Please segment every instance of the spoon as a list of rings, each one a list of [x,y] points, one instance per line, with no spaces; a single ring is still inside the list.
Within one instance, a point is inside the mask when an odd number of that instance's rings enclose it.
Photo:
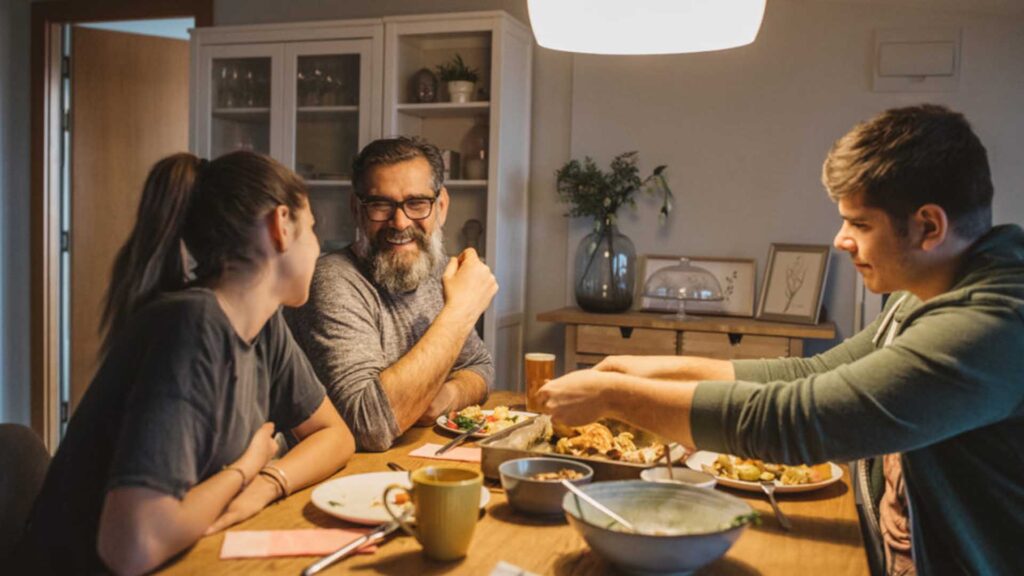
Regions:
[[[590,505],[606,515],[627,529],[632,532],[638,532],[633,524],[605,506],[578,488],[566,479],[562,479],[561,482],[566,488],[576,496],[588,502]]]
[[[763,492],[768,496],[770,504],[779,523],[784,530],[791,531],[792,527],[791,523],[787,516],[782,512],[777,503],[774,494],[776,486],[773,481],[762,480],[760,484]]]

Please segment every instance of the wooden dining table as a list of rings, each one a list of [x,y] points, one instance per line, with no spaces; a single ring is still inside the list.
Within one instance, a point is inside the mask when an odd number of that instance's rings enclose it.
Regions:
[[[467,557],[446,564],[425,558],[416,539],[399,532],[382,542],[375,553],[353,555],[324,570],[321,574],[360,574],[405,575],[431,574],[488,575],[501,560],[534,574],[563,576],[618,574],[615,568],[591,550],[581,536],[561,518],[545,519],[525,515],[511,508],[498,482],[486,481],[491,498],[475,530]],[[860,576],[869,573],[847,466],[843,466],[843,480],[817,491],[795,494],[776,494],[780,506],[792,521],[793,531],[782,531],[764,495],[719,488],[744,500],[761,513],[762,524],[749,527],[725,556],[698,572],[703,575],[797,574],[801,573]],[[220,560],[224,532],[204,538],[160,570],[161,574],[298,574],[317,557],[291,557]],[[228,530],[278,530],[324,528],[362,528],[324,513],[311,502],[311,486],[293,494]],[[454,462],[412,457],[407,454],[427,442],[444,443],[452,437],[430,428],[412,428],[388,451],[380,453],[357,453],[335,477],[387,470],[388,461],[411,469],[434,464],[479,469],[478,463]],[[507,392],[494,392],[486,405],[522,405],[523,395]]]

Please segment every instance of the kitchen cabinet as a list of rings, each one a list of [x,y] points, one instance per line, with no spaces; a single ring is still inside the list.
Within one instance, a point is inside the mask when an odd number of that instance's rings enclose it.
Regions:
[[[236,149],[251,149],[270,155],[296,171],[306,181],[324,252],[350,244],[356,227],[349,206],[351,194],[351,161],[361,148],[374,139],[394,135],[421,136],[441,148],[449,162],[444,179],[452,201],[443,231],[446,250],[452,256],[471,246],[479,252],[496,276],[501,289],[478,327],[496,362],[497,388],[515,388],[520,378],[525,290],[528,181],[529,172],[532,36],[527,27],[502,11],[487,11],[321,22],[198,28],[192,33],[191,147],[200,157],[212,158]],[[451,102],[443,81],[431,95],[417,90],[416,82],[457,55],[481,75],[468,102]]]

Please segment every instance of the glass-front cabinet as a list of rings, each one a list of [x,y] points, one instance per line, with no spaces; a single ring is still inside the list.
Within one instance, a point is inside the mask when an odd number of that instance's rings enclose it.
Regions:
[[[443,231],[445,248],[451,256],[474,247],[494,273],[501,288],[478,327],[495,360],[498,389],[518,389],[524,324],[528,182],[529,176],[532,36],[528,28],[501,11],[391,16],[374,19],[201,28],[192,31],[191,149],[209,159],[236,149],[249,149],[269,154],[297,172],[306,181],[323,251],[342,247],[353,241],[355,228],[351,208],[351,162],[360,149],[375,138],[401,135],[422,137],[441,148],[444,159],[444,178],[451,202]]]
[[[251,150],[268,154],[294,170],[306,181],[323,251],[346,246],[355,236],[350,208],[352,159],[364,145],[380,135],[379,111],[381,74],[373,72],[380,54],[382,26],[342,26],[329,30],[322,28],[308,40],[283,40],[297,35],[290,25],[258,34],[252,27],[196,29],[193,36],[193,74],[198,81],[193,89],[193,149],[199,156],[211,159],[235,150]]]

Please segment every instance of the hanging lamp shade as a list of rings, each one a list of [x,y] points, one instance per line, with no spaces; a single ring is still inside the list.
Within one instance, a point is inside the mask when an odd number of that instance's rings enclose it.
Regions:
[[[737,47],[754,42],[762,21],[766,0],[528,0],[529,18],[538,44],[549,49],[583,53],[632,55],[700,52]]]

